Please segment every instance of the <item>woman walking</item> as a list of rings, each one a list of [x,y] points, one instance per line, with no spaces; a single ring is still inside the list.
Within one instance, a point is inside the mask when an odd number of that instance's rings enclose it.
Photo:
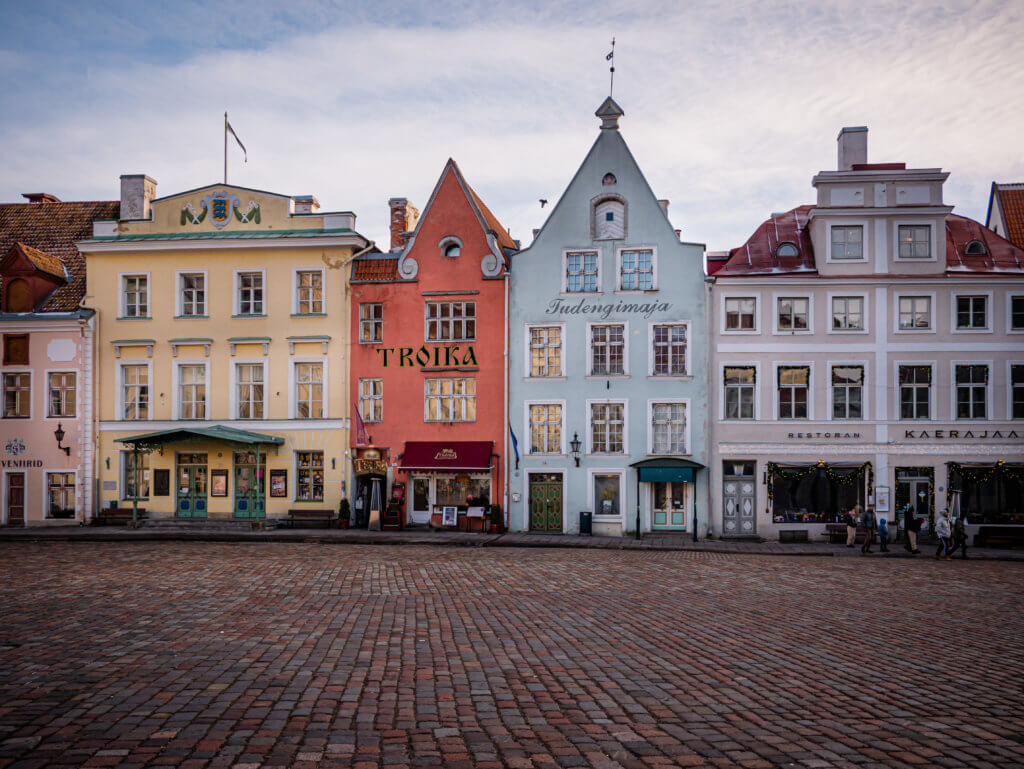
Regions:
[[[864,542],[861,549],[861,553],[871,553],[871,545],[873,541],[876,524],[875,512],[872,507],[867,507],[861,515],[861,525],[865,528]]]
[[[849,510],[846,515],[844,521],[847,527],[847,537],[846,546],[850,548],[854,547],[857,530],[857,520],[860,513],[860,506],[858,505]]]
[[[958,550],[962,550],[962,558],[967,560],[967,536],[965,528],[964,514],[960,514],[956,519],[953,525],[952,536],[952,551],[950,555],[954,556]]]
[[[939,540],[935,558],[940,560],[945,554],[945,560],[951,560],[950,553],[951,548],[950,541],[951,529],[948,511],[943,509],[936,523],[935,530]]]
[[[917,536],[920,529],[920,522],[914,514],[914,507],[908,504],[904,509],[904,526],[906,533],[907,540],[904,546],[906,550],[912,554],[919,554],[920,552],[917,546]]]

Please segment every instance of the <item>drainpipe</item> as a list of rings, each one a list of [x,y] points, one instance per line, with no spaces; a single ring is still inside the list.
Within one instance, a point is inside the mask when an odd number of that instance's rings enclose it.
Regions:
[[[139,453],[137,443],[133,443],[133,476],[134,480],[133,497],[133,528],[137,528],[138,524],[138,508],[139,486]]]
[[[639,468],[636,468],[636,524],[635,539],[638,540],[641,538],[640,532],[641,524],[640,499],[640,484],[639,475],[640,473]]]
[[[509,421],[509,389],[510,385],[509,366],[509,336],[510,330],[509,311],[510,276],[508,267],[506,267],[504,277],[504,350],[503,354],[504,368],[504,376],[503,421],[502,430],[504,450],[502,459],[503,477],[503,484],[504,520],[506,533],[510,527],[510,511],[509,507],[510,493],[508,458],[509,439],[508,432],[510,426]]]

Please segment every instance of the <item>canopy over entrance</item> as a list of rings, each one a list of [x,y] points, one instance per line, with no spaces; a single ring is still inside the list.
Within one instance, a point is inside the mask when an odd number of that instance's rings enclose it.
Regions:
[[[702,464],[689,460],[671,457],[643,460],[629,465],[637,469],[639,482],[694,482],[697,471],[705,468]]]
[[[280,445],[284,443],[284,438],[218,425],[207,427],[184,427],[116,439],[116,442],[127,444],[137,448],[156,448],[166,445],[191,440],[205,440],[245,446],[266,445]]]
[[[446,471],[490,471],[493,448],[493,441],[406,441],[401,466],[401,470]]]

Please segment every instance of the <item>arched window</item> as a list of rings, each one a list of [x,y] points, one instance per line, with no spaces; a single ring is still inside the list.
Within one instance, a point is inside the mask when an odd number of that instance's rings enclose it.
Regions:
[[[609,172],[604,175],[602,182],[603,186],[611,186],[616,184],[617,180],[614,174]]]
[[[455,257],[459,256],[461,251],[460,246],[456,243],[452,243],[445,247],[444,255],[448,257]]]
[[[7,285],[4,311],[9,312],[17,313],[24,312],[31,312],[34,304],[30,284],[26,280],[18,278],[11,281]]]
[[[776,256],[781,258],[784,257],[796,257],[798,254],[798,250],[794,243],[788,242],[784,242],[779,244],[776,250]]]
[[[625,237],[625,204],[617,198],[606,198],[597,202],[594,208],[594,215],[593,230],[595,239],[621,239]]]
[[[983,242],[979,240],[972,240],[967,245],[965,249],[965,254],[970,255],[983,255],[987,253],[987,250]]]
[[[462,244],[461,240],[457,236],[450,235],[441,239],[437,244],[443,256],[453,258],[460,256]]]

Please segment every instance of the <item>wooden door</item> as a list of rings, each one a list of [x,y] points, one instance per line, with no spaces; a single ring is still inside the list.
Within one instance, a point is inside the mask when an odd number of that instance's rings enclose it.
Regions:
[[[723,537],[747,537],[756,535],[756,509],[754,467],[753,462],[732,462],[726,461],[723,470]]]
[[[181,518],[205,518],[207,514],[207,470],[205,454],[190,454],[188,455],[179,455],[177,469],[177,516]]]
[[[561,475],[556,474],[530,474],[528,495],[529,509],[529,528],[533,531],[542,531],[563,532],[563,488]]]
[[[265,501],[266,457],[264,453],[260,455],[258,466],[255,453],[237,452],[234,456],[234,518],[265,518]],[[257,474],[259,482],[257,486]]]
[[[685,530],[687,518],[686,503],[686,482],[653,482],[652,530]]]
[[[6,497],[6,518],[8,526],[23,526],[25,522],[25,473],[9,473],[5,476],[7,480]]]

